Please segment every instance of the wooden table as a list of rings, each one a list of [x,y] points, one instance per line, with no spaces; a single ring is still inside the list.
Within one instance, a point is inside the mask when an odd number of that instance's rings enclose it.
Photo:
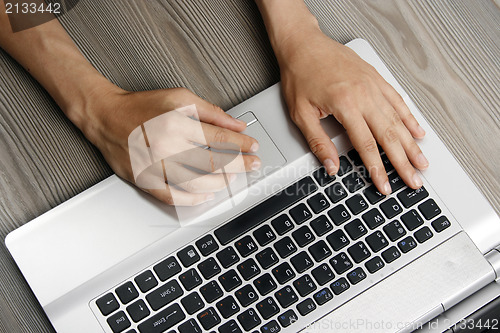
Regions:
[[[404,1],[379,0],[364,1],[310,0],[306,3],[319,20],[324,31],[335,40],[344,43],[361,36],[372,44],[462,166],[499,213],[500,207],[500,4],[492,0]],[[89,60],[111,80],[125,89],[142,90],[184,86],[225,109],[229,108],[257,93],[279,80],[279,71],[256,6],[250,0],[144,1],[98,1],[82,0],[70,13],[62,17],[62,23]],[[0,332],[54,332],[2,241],[9,232],[110,175],[111,171],[98,152],[64,116],[44,90],[18,65],[4,53],[0,52],[0,232],[2,242],[0,249]]]

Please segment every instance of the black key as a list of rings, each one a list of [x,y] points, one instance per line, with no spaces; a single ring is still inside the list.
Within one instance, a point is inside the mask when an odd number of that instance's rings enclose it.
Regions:
[[[134,299],[139,296],[137,289],[135,288],[133,284],[129,281],[117,288],[116,289],[115,291],[118,296],[120,300],[123,304],[127,304],[128,303]]]
[[[281,284],[283,284],[287,282],[295,277],[295,274],[290,266],[287,262],[285,262],[272,269],[272,272],[277,281]]]
[[[191,290],[202,283],[202,279],[199,275],[197,271],[194,269],[190,269],[179,275],[179,279],[187,291]]]
[[[363,192],[368,200],[371,204],[375,204],[384,199],[385,197],[385,195],[381,194],[378,190],[375,185],[372,185],[363,191],[365,192]]]
[[[369,260],[365,263],[365,266],[369,272],[373,274],[374,273],[385,266],[385,265],[381,258],[377,256]]]
[[[325,288],[317,292],[313,295],[313,298],[319,306],[324,304],[333,298],[333,295],[328,288]]]
[[[388,263],[390,263],[395,260],[399,258],[401,255],[400,251],[394,246],[391,247],[381,253],[382,256],[384,260]]]
[[[297,272],[301,273],[305,271],[313,265],[312,259],[310,257],[305,251],[303,251],[291,258],[290,260],[293,266],[297,271]]]
[[[305,204],[302,203],[292,208],[289,212],[292,218],[295,222],[296,224],[300,224],[304,222],[312,217],[311,213]]]
[[[311,230],[307,226],[303,226],[298,229],[292,233],[292,236],[299,246],[299,247],[303,247],[315,240],[315,238]]]
[[[310,225],[314,231],[318,236],[321,236],[325,234],[333,229],[333,227],[331,223],[326,216],[322,215],[317,218],[311,221]]]
[[[346,204],[353,215],[356,215],[365,210],[368,208],[368,204],[365,200],[360,194],[357,194],[352,197],[346,200]]]
[[[223,296],[223,292],[219,285],[218,285],[216,281],[210,281],[210,282],[201,287],[200,290],[201,293],[207,303],[210,303]]]
[[[201,324],[205,330],[208,330],[212,328],[221,322],[220,318],[213,307],[211,307],[207,309],[198,314],[197,317]]]
[[[294,311],[291,309],[278,316],[278,320],[282,327],[287,327],[294,323],[298,320],[298,318]]]
[[[297,251],[297,248],[290,237],[287,236],[273,244],[275,249],[278,253],[281,258],[285,258]]]
[[[402,221],[408,230],[412,231],[422,225],[424,222],[423,218],[420,216],[416,210],[413,209],[408,212],[402,215],[401,218]]]
[[[280,235],[282,235],[291,230],[295,227],[293,223],[287,215],[280,215],[280,216],[272,220],[271,223],[276,232]]]
[[[228,244],[232,240],[237,238],[292,205],[317,190],[317,186],[311,177],[306,177],[289,186],[279,193],[273,196],[229,222],[215,230],[215,235],[220,242],[224,245]]]
[[[419,202],[428,196],[429,194],[424,187],[422,187],[418,189],[407,188],[399,193],[397,196],[399,200],[400,200],[404,207],[408,208]]]
[[[261,324],[261,320],[257,313],[254,309],[251,308],[247,310],[238,315],[237,318],[239,322],[245,331],[249,331],[257,326]]]
[[[313,212],[317,214],[329,207],[330,205],[325,196],[321,193],[317,193],[317,194],[313,196],[307,200],[308,204],[311,208]]]
[[[121,332],[127,328],[131,326],[131,324],[125,313],[126,312],[120,311],[108,318],[107,321],[114,333],[118,333]]]
[[[352,150],[351,150],[347,153],[348,157],[352,160],[355,166],[359,166],[363,165],[363,164],[362,160],[358,152],[354,149]]]
[[[252,238],[252,237],[248,235],[234,243],[235,247],[243,258],[251,254],[257,250],[258,248],[255,242]]]
[[[343,184],[336,182],[338,183],[335,183],[331,186],[325,189],[325,193],[333,203],[337,203],[338,202],[347,196],[347,192],[345,188],[341,185]]]
[[[365,183],[359,175],[358,173],[354,172],[353,172],[342,179],[343,184],[346,186],[347,190],[351,193],[353,193],[360,189],[364,187]]]
[[[142,292],[146,292],[150,290],[158,285],[158,281],[150,270],[148,270],[140,274],[134,279],[139,288]]]
[[[347,290],[350,288],[350,285],[346,279],[342,277],[342,278],[339,279],[333,282],[330,286],[330,287],[335,295],[338,295]]]
[[[317,181],[320,186],[324,186],[335,180],[335,175],[331,176],[329,175],[324,167],[321,167],[315,171],[312,175],[316,181]]]
[[[377,208],[373,208],[367,212],[362,215],[362,218],[369,228],[373,230],[374,229],[385,222],[385,219]]]
[[[389,172],[394,169],[393,165],[391,163],[387,155],[386,154],[382,154],[384,155],[381,155],[381,159],[383,164],[386,171],[387,172]]]
[[[189,320],[178,326],[179,333],[201,333],[201,329],[198,324],[194,319],[189,319]]]
[[[176,257],[171,256],[153,267],[154,270],[162,282],[168,279],[181,271],[181,268],[178,262],[175,258]]]
[[[225,291],[229,292],[242,284],[242,281],[234,269],[232,269],[221,275],[218,279]]]
[[[294,281],[293,285],[301,296],[303,297],[316,290],[317,288],[316,284],[314,282],[310,276],[306,274],[300,278]]]
[[[245,307],[249,305],[258,299],[258,296],[256,292],[251,285],[245,285],[244,287],[238,290],[235,294],[238,300],[243,307]]]
[[[153,310],[157,310],[161,308],[179,297],[183,295],[184,292],[179,284],[176,280],[171,280],[148,294],[146,298]]]
[[[337,174],[341,177],[349,172],[353,169],[352,165],[345,156],[340,156],[339,158],[340,166],[339,164],[339,169]]]
[[[197,266],[199,270],[202,274],[205,279],[209,279],[214,276],[221,272],[221,268],[220,267],[217,263],[214,258],[207,258],[206,260],[202,262]]]
[[[261,316],[266,320],[277,314],[279,311],[279,307],[271,296],[262,301],[258,303],[257,303],[256,307]]]
[[[345,272],[353,267],[352,263],[346,254],[342,252],[334,257],[329,261],[332,266],[337,274],[341,274]]]
[[[320,286],[324,285],[330,281],[335,277],[335,275],[331,269],[327,264],[324,263],[317,267],[311,271],[312,274],[316,281]]]
[[[195,243],[198,249],[201,253],[203,256],[207,256],[212,253],[219,249],[219,247],[217,243],[212,235],[208,234],[200,239]]]
[[[275,320],[273,320],[268,323],[262,326],[260,330],[261,332],[262,333],[272,332],[274,333],[282,331],[277,321]]]
[[[290,286],[287,286],[276,292],[275,293],[274,295],[277,300],[281,306],[282,308],[286,308],[298,300],[298,297],[294,291]]]
[[[96,303],[101,312],[104,316],[106,316],[114,311],[120,307],[120,306],[114,295],[112,293],[108,293],[97,300]]]
[[[350,219],[351,216],[347,210],[344,205],[341,204],[336,206],[333,209],[329,210],[328,214],[331,219],[334,223],[336,226],[340,225]]]
[[[217,258],[224,268],[227,268],[231,266],[239,261],[239,257],[235,251],[232,247],[227,247],[216,254]]]
[[[440,217],[431,223],[432,227],[437,231],[435,232],[442,232],[444,229],[448,228],[451,224],[448,219],[444,216],[442,216]]]
[[[308,249],[310,253],[316,262],[319,262],[328,257],[331,255],[331,251],[327,245],[322,239],[309,247]]]
[[[363,269],[359,267],[355,269],[347,274],[347,277],[350,283],[354,285],[366,278],[366,274],[363,270]]]
[[[345,228],[345,230],[352,240],[355,240],[359,238],[367,233],[367,229],[359,219],[356,219],[351,222],[347,223],[344,228]]]
[[[177,253],[177,255],[184,267],[188,267],[193,264],[200,260],[200,257],[195,248],[191,245],[190,245],[185,248],[181,250]]]
[[[236,322],[235,320],[229,320],[231,321],[227,322],[219,327],[218,329],[219,333],[243,333],[243,332]]]
[[[360,241],[360,242],[357,243],[349,247],[347,250],[353,259],[356,263],[360,263],[361,262],[369,257],[371,253],[370,252],[364,243]]]
[[[418,206],[419,210],[426,219],[429,220],[435,217],[441,213],[441,210],[433,199],[428,199],[428,200]]]
[[[425,226],[414,233],[414,236],[419,243],[422,243],[426,241],[432,237],[433,235],[432,231],[426,226]]]
[[[205,305],[199,294],[196,292],[194,292],[190,294],[181,299],[181,302],[183,306],[186,310],[189,315],[191,315],[196,312],[202,309]]]
[[[406,186],[404,182],[401,177],[396,173],[398,172],[394,172],[388,176],[388,180],[391,187],[392,193],[396,192],[400,189]]]
[[[383,212],[388,219],[390,219],[394,217],[402,212],[402,208],[397,201],[393,198],[390,198],[384,202],[380,204],[380,207]]]
[[[126,309],[128,313],[134,322],[138,322],[146,317],[150,314],[150,312],[144,301],[141,299],[137,301],[128,306],[127,307]]]
[[[410,235],[402,240],[397,244],[400,250],[404,253],[406,253],[415,248],[417,245],[416,241]]]
[[[367,243],[373,252],[377,252],[389,245],[389,243],[383,234],[379,231],[375,231],[375,232],[365,238],[366,243]]]
[[[383,228],[384,231],[391,241],[395,241],[400,238],[404,236],[406,232],[402,224],[397,220],[396,220],[389,223],[385,226]]]
[[[310,313],[316,309],[316,305],[311,298],[308,298],[297,305],[297,309],[302,316],[304,316]]]
[[[266,224],[253,232],[253,235],[257,241],[261,246],[265,246],[277,238],[275,234],[272,230],[269,225]]]
[[[276,254],[272,248],[268,247],[260,252],[256,255],[256,258],[259,263],[263,268],[264,269],[271,267],[278,262],[278,258]]]
[[[237,268],[240,274],[242,275],[243,279],[247,281],[252,278],[256,276],[260,273],[260,270],[256,262],[251,258],[250,258],[245,261],[237,265]]]
[[[240,308],[233,297],[232,296],[228,296],[216,302],[216,307],[224,319],[228,318],[239,311]]]
[[[345,234],[342,229],[338,229],[329,235],[328,235],[326,239],[335,251],[338,251],[349,244],[349,240]]]
[[[277,285],[269,273],[266,273],[253,281],[254,285],[259,293],[263,296],[267,294],[277,288]]]
[[[175,303],[170,306],[164,309],[140,324],[138,326],[139,331],[142,333],[158,333],[163,332],[167,330],[180,322],[186,318],[186,316],[178,304]]]

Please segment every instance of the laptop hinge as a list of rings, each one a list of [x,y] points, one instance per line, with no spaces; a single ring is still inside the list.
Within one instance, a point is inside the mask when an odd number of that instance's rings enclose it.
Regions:
[[[495,280],[495,281],[499,281],[500,279],[500,246],[497,246],[499,247],[493,249],[487,253],[486,252],[485,258],[489,263],[492,267],[496,275]]]

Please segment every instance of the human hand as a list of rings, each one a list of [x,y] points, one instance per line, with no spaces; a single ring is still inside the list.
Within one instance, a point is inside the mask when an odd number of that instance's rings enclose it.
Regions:
[[[425,134],[399,94],[383,79],[373,67],[364,61],[352,50],[330,39],[317,28],[296,30],[284,40],[276,51],[281,70],[282,88],[292,120],[300,128],[312,151],[323,164],[329,174],[335,174],[339,167],[338,153],[335,146],[322,128],[319,120],[331,114],[344,126],[354,147],[359,153],[374,183],[381,193],[388,194],[392,191],[378,151],[377,142],[381,145],[398,173],[408,186],[415,189],[422,186],[422,181],[413,167],[424,169],[428,167],[428,162],[413,138],[423,138]]]
[[[142,189],[169,205],[197,205],[213,198],[214,193],[226,187],[226,180],[232,181],[237,173],[254,170],[260,167],[259,157],[252,155],[242,155],[242,159],[234,160],[226,154],[203,149],[207,144],[213,148],[226,149],[230,147],[243,153],[253,153],[259,148],[256,140],[240,133],[246,127],[245,123],[233,118],[214,105],[198,97],[188,90],[183,88],[138,92],[127,92],[115,87],[104,95],[93,96],[85,107],[90,117],[83,129],[84,133],[99,149],[108,163],[118,176],[141,187],[141,183],[133,171],[129,153],[135,148],[129,145],[129,137],[132,131],[153,119],[156,130],[147,133],[148,143],[152,152],[163,160],[160,165],[166,175],[159,180],[165,184],[165,189]],[[194,114],[188,112],[176,111],[185,106],[195,104],[199,120],[193,118]],[[226,175],[221,173],[222,166]]]

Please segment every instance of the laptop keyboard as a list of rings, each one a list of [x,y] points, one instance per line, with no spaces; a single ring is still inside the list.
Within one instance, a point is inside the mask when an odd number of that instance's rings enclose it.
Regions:
[[[416,190],[407,187],[396,172],[385,154],[381,155],[394,194],[387,197],[378,192],[355,150],[351,150],[344,156],[340,156],[340,169],[337,175],[330,177],[322,167],[251,209],[202,237],[98,298],[95,303],[113,333],[206,332],[233,333],[246,332],[277,332],[317,309],[390,263],[394,262],[451,225],[424,187]]]

